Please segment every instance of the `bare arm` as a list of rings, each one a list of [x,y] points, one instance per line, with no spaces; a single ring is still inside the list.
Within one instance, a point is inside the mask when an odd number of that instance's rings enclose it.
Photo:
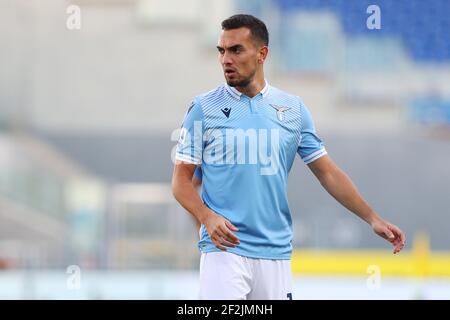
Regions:
[[[201,186],[202,182],[199,178],[194,175],[192,178],[192,181],[193,185],[198,193]],[[197,229],[200,229],[201,225],[200,221],[195,217],[193,215]]]
[[[239,240],[231,231],[237,231],[238,229],[223,217],[215,213],[204,204],[200,198],[196,190],[192,181],[193,174],[197,165],[181,162],[177,162],[174,169],[172,181],[172,191],[174,196],[179,203],[201,223],[204,224],[211,239],[216,246],[222,250],[226,250],[226,247],[234,247],[239,244]]]
[[[327,154],[314,161],[308,165],[311,170],[326,190],[331,195],[346,208],[371,225],[375,233],[392,243],[394,247],[394,253],[398,253],[404,247],[405,241],[405,235],[398,227],[383,220],[369,205],[360,194],[351,180],[332,160]]]

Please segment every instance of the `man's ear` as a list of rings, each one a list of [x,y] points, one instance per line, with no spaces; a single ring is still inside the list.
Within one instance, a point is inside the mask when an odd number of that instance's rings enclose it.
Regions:
[[[262,64],[265,60],[268,54],[268,47],[266,46],[264,46],[260,48],[259,51],[258,55],[259,55],[258,59],[258,63]]]

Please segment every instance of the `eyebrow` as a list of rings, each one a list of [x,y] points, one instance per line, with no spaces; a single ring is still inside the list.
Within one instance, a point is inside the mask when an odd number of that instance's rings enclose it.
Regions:
[[[242,49],[244,48],[243,45],[239,44],[235,44],[237,45],[234,45],[230,47],[226,48],[229,50],[233,50],[231,51],[238,49]],[[225,50],[225,49],[219,46],[217,46],[217,49],[220,50]]]

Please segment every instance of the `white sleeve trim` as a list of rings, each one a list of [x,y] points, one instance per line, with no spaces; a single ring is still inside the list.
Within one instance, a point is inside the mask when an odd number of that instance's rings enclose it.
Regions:
[[[203,162],[201,160],[195,159],[186,155],[180,154],[181,153],[176,153],[175,159],[181,161],[197,165],[199,165]]]
[[[309,155],[304,158],[303,159],[303,160],[305,164],[308,164],[327,154],[327,152],[325,148],[319,149],[321,150],[316,151]]]

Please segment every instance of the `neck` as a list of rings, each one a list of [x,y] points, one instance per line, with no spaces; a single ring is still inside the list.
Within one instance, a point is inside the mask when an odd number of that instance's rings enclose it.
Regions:
[[[243,87],[236,86],[235,88],[243,94],[251,98],[255,96],[263,89],[265,85],[265,81],[264,76],[261,72],[259,75],[255,75],[253,79],[247,86]]]

